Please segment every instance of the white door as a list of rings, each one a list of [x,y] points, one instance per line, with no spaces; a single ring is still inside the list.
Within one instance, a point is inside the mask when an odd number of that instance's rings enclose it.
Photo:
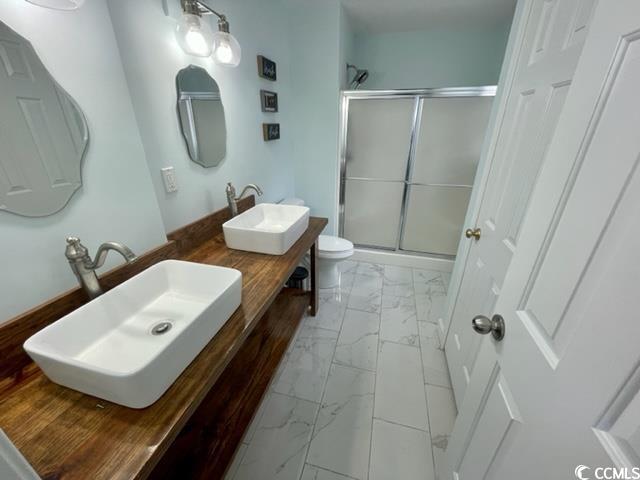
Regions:
[[[466,262],[459,291],[448,300],[454,304],[445,349],[457,405],[461,404],[473,372],[481,340],[469,328],[470,318],[478,312],[491,312],[502,289],[505,274],[513,256],[519,247],[521,225],[549,143],[565,101],[585,39],[595,0],[525,0],[521,16],[516,25],[515,43],[511,62],[516,71],[504,87],[507,96],[504,104],[501,123],[497,126],[495,146],[487,161],[490,166],[480,205],[476,225],[481,231],[480,240],[473,240]]]
[[[519,245],[507,273],[495,310],[505,318],[505,338],[499,342],[488,336],[482,346],[448,446],[446,465],[440,473],[443,479],[471,480],[639,478],[640,452],[640,192],[640,3],[636,0],[601,0],[596,8],[580,62],[521,229]],[[597,468],[627,468],[627,474]]]

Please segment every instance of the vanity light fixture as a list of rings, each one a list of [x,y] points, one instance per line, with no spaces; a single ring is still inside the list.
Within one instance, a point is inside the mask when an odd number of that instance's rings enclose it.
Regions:
[[[229,24],[225,15],[217,12],[198,0],[180,0],[183,13],[182,17],[178,24],[176,32],[178,42],[186,53],[198,56],[207,57],[213,55],[214,62],[220,65],[235,67],[241,62],[241,48],[238,42],[229,32]],[[213,33],[208,23],[202,20],[202,15],[215,14],[218,18],[218,31]]]
[[[181,4],[183,13],[176,27],[176,38],[179,44],[186,53],[197,56],[204,57],[208,57],[212,54],[213,48],[213,32],[210,27],[208,22],[202,20],[202,14],[197,1],[193,0],[181,0]]]
[[[75,10],[79,8],[83,5],[85,0],[25,0],[29,3],[39,6],[52,9],[59,10]]]

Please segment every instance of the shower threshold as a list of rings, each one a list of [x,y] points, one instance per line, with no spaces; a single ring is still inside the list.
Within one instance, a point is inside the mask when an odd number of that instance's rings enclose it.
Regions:
[[[429,254],[417,252],[411,252],[400,250],[392,250],[367,247],[356,245],[352,260],[357,261],[409,267],[447,272],[451,272],[453,269],[455,258],[454,256]]]

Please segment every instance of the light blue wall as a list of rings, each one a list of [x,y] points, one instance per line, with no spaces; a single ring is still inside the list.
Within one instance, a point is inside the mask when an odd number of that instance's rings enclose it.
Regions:
[[[349,82],[353,75],[353,70],[347,72],[346,65],[355,63],[357,59],[356,54],[356,43],[357,39],[352,20],[347,12],[342,7],[340,17],[339,59],[340,79],[340,89],[347,89]]]
[[[80,105],[88,121],[91,139],[82,174],[83,186],[60,213],[44,218],[25,218],[0,212],[0,259],[3,267],[0,276],[0,323],[76,285],[76,280],[64,256],[65,238],[71,235],[79,236],[93,253],[101,242],[109,240],[121,241],[137,252],[144,252],[166,241],[157,203],[144,158],[144,153],[131,104],[115,38],[104,0],[93,0],[85,3],[83,8],[74,13],[54,11],[32,5],[22,0],[3,0],[0,4],[0,20],[30,40],[49,71]],[[122,260],[110,255],[106,269]]]
[[[346,62],[370,69],[371,75],[364,87],[372,89],[480,85],[492,85],[497,83],[510,25],[505,24],[491,29],[464,28],[458,31],[451,29],[376,35],[356,34],[352,21],[336,0],[315,3],[290,0],[288,7],[291,56],[291,88],[293,108],[293,166],[296,196],[303,198],[312,209],[312,214],[329,217],[328,233],[337,234],[339,104],[340,90],[346,88],[349,78],[346,73]]]
[[[469,26],[462,28],[440,28],[421,31],[378,34],[374,35],[362,33],[356,35],[355,63],[361,68],[367,68],[370,72],[369,78],[362,88],[371,89],[391,89],[485,85],[496,85],[498,80],[510,27],[510,22],[491,28],[480,29]]]
[[[303,198],[311,208],[312,215],[328,217],[330,221],[325,232],[335,232],[335,210],[337,190],[338,103],[341,78],[340,53],[341,8],[338,0],[328,0],[321,3],[306,3],[292,0],[287,8],[289,19],[289,41],[291,48],[291,72],[293,153],[292,154],[296,196]]]
[[[177,45],[174,34],[176,19],[180,13],[178,0],[169,0],[166,4],[161,0],[109,0],[110,10],[139,127],[153,184],[157,195],[166,230],[171,231],[187,223],[226,206],[225,184],[232,181],[239,188],[252,181],[261,186],[265,194],[260,201],[276,201],[294,193],[294,176],[291,163],[291,144],[295,134],[291,119],[293,108],[289,71],[290,67],[286,17],[280,0],[216,0],[214,7],[228,16],[232,35],[237,37],[242,47],[242,61],[238,68],[217,67],[211,60],[188,56]],[[219,84],[225,109],[228,136],[226,158],[218,167],[204,168],[189,159],[176,116],[175,76],[179,70],[192,63],[204,67]],[[256,57],[259,53],[277,62],[278,79],[275,83],[258,77]],[[261,113],[259,89],[275,90],[279,95],[279,114]],[[177,193],[165,194],[160,168],[174,165],[179,189]],[[280,122],[282,140],[263,142],[261,122]]]

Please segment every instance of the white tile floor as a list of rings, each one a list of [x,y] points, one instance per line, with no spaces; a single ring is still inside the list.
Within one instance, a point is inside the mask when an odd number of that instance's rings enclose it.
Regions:
[[[445,357],[440,343],[436,322],[442,311],[450,275],[443,272],[343,261],[340,288],[321,290],[319,315],[304,319],[236,455],[225,480],[371,480],[411,479],[434,480],[451,432],[456,413]]]

